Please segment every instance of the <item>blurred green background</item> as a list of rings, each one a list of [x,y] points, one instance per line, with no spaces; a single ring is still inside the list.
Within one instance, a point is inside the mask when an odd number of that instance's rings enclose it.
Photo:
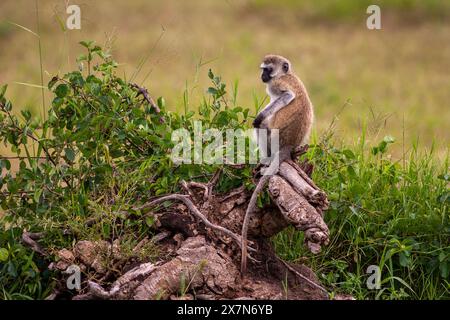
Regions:
[[[265,96],[265,89],[259,78],[259,65],[262,57],[268,53],[282,54],[291,59],[295,70],[308,87],[316,112],[315,134],[321,135],[337,115],[335,134],[346,141],[355,141],[360,137],[362,128],[366,128],[369,134],[369,141],[378,141],[387,133],[398,139],[393,148],[395,156],[399,156],[418,139],[420,148],[431,148],[434,144],[438,157],[448,154],[450,133],[450,0],[396,0],[390,1],[308,0],[304,1],[234,0],[209,1],[89,0],[72,1],[54,0],[1,0],[0,5],[0,84],[9,83],[9,96],[17,111],[24,107],[40,117],[42,105],[41,89],[17,83],[40,84],[40,63],[37,37],[16,24],[38,33],[37,3],[39,7],[39,24],[45,85],[55,74],[77,69],[76,57],[84,51],[77,43],[81,40],[94,40],[111,48],[124,76],[146,86],[154,97],[164,96],[170,109],[183,111],[183,101],[187,101],[190,108],[195,108],[208,87],[207,70],[211,68],[228,82],[230,91],[238,81],[238,101],[242,106],[253,107],[255,99],[262,101]],[[67,4],[78,4],[81,8],[81,30],[66,30],[64,26]],[[382,30],[368,30],[366,26],[366,7],[371,4],[378,4],[381,8]]]

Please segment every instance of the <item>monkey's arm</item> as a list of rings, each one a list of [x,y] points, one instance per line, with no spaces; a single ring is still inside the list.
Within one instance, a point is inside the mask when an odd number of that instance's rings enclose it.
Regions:
[[[286,106],[295,98],[295,94],[290,90],[286,90],[288,91],[285,91],[277,98],[272,102],[267,105],[257,116],[253,122],[253,126],[257,128],[259,128],[262,122],[267,118],[271,116]]]

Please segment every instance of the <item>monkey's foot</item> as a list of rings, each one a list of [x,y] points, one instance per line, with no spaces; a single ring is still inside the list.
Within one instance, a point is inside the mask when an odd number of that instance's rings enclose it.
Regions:
[[[295,159],[300,156],[304,154],[308,151],[309,147],[309,145],[307,144],[296,147],[291,153],[292,155],[292,159]]]

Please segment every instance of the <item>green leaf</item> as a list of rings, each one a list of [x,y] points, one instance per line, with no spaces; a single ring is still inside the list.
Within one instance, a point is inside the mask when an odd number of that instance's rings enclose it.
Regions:
[[[165,99],[163,97],[159,97],[157,100],[157,104],[160,108],[164,108],[166,104],[165,101]]]
[[[145,221],[147,226],[149,227],[153,226],[153,225],[155,221],[154,217],[150,216],[146,217]]]
[[[36,191],[35,189],[34,196],[34,201],[37,203],[39,203],[40,198],[42,194],[43,189],[37,189]]]
[[[355,155],[354,154],[351,150],[347,149],[346,149],[342,151],[346,158],[351,159],[355,159]]]
[[[75,158],[75,153],[73,149],[69,148],[66,148],[64,149],[65,153],[65,157],[66,157],[68,161],[73,162]]]
[[[61,84],[56,87],[55,91],[54,91],[58,98],[63,98],[68,94],[69,90],[68,86],[65,84]]]
[[[6,84],[0,87],[0,99],[4,97],[5,94],[7,89],[7,85]]]
[[[442,278],[447,279],[450,273],[449,266],[450,265],[446,262],[444,262],[440,264],[439,267]]]
[[[214,79],[214,75],[211,69],[209,69],[208,74],[208,76],[211,80]]]
[[[6,262],[8,259],[9,253],[7,249],[5,248],[0,248],[0,262]]]
[[[348,173],[351,178],[355,178],[357,175],[353,167],[354,166],[348,166],[347,169]]]
[[[58,80],[58,77],[56,76],[54,77],[49,81],[48,86],[48,88],[50,91],[57,82]]]
[[[21,113],[22,115],[25,119],[27,121],[31,119],[31,112],[28,110],[21,110]]]
[[[4,105],[4,109],[9,112],[10,111],[12,110],[12,105],[10,101],[7,101]]]
[[[218,90],[215,88],[211,87],[210,86],[207,90],[208,93],[212,95],[216,95],[218,94]]]
[[[2,161],[5,168],[5,169],[9,171],[11,168],[11,164],[9,160],[5,159],[2,160]]]
[[[403,267],[407,267],[409,264],[409,258],[402,252],[400,252],[399,257],[399,261],[401,266]]]
[[[81,45],[89,49],[91,48],[94,43],[94,41],[82,41],[78,43],[82,44]]]

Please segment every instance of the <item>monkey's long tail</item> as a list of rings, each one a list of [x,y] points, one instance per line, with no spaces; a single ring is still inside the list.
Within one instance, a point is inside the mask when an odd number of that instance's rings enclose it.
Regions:
[[[250,199],[244,218],[241,235],[242,239],[241,256],[241,276],[244,277],[247,269],[247,238],[248,226],[251,214],[252,214],[254,209],[255,209],[257,198],[259,194],[271,176],[269,175],[263,175],[260,179]]]

